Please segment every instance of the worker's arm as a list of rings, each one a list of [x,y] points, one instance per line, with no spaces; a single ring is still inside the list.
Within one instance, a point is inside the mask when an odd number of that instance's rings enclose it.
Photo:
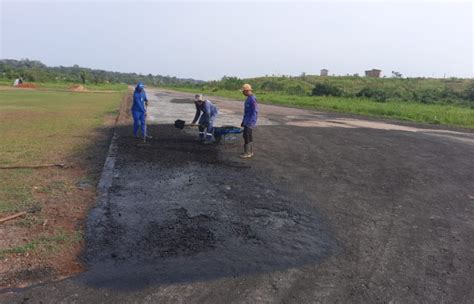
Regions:
[[[198,120],[200,116],[201,112],[201,111],[198,105],[197,104],[196,102],[195,104],[196,112],[193,120],[191,124],[194,124],[192,125],[196,124],[196,123]]]
[[[143,97],[145,108],[146,111],[146,107],[148,106],[148,100],[146,94],[145,90],[144,92],[143,90]]]
[[[251,109],[250,113],[249,122],[250,127],[255,127],[257,122],[258,111],[258,107],[257,100],[255,96],[253,96],[250,109]]]

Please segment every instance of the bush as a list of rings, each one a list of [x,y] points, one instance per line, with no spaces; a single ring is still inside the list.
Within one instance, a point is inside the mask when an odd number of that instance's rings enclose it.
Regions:
[[[301,85],[295,85],[297,86],[292,86],[287,88],[286,93],[290,95],[305,95],[307,94],[303,87],[299,86]]]
[[[226,90],[238,90],[241,88],[244,83],[242,80],[237,77],[230,77],[224,76],[218,84],[219,88]]]
[[[279,91],[283,90],[283,85],[280,83],[273,81],[266,81],[261,84],[260,89],[262,90],[274,92],[275,91]]]
[[[317,96],[334,96],[338,97],[343,95],[344,91],[340,88],[330,84],[322,83],[317,83],[313,89],[312,90],[312,94],[310,95]]]
[[[465,98],[472,102],[474,102],[474,84],[471,84],[465,91]]]
[[[389,94],[384,90],[379,88],[365,87],[355,95],[358,97],[364,97],[368,98],[373,99],[379,102],[385,102],[389,98]]]
[[[430,89],[425,89],[417,92],[414,92],[413,96],[416,101],[427,104],[432,104],[436,103],[440,101],[441,93],[436,90]]]

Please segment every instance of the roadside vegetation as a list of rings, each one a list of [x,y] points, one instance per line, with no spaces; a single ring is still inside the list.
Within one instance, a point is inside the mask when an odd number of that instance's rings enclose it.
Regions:
[[[474,80],[470,79],[378,78],[357,77],[353,76],[341,77],[325,77],[305,75],[297,77],[263,77],[248,79],[241,79],[234,77],[225,77],[219,81],[212,81],[204,83],[194,83],[167,85],[166,87],[189,92],[198,92],[210,95],[242,99],[242,95],[238,91],[242,84],[247,82],[252,84],[260,102],[358,114],[380,117],[384,117],[417,122],[474,128]]]
[[[94,85],[84,87],[84,91],[78,92],[68,90],[71,84],[62,84],[38,83],[38,89],[23,89],[0,85],[0,191],[0,219],[22,212],[27,214],[0,224],[0,286],[15,286],[21,278],[16,275],[28,271],[39,271],[43,269],[53,269],[53,275],[67,275],[78,271],[82,268],[77,258],[81,249],[83,222],[88,209],[95,202],[95,189],[107,151],[112,128],[121,102],[128,92],[126,84]],[[50,167],[35,168],[39,165],[45,165]]]
[[[86,68],[75,65],[71,67],[66,67],[62,66],[56,67],[48,67],[39,61],[26,59],[22,60],[0,59],[0,83],[11,85],[15,79],[22,78],[25,82],[42,83],[49,83],[48,86],[55,83],[60,85],[64,83],[88,85],[98,85],[99,89],[101,85],[118,84],[133,84],[141,81],[148,85],[174,84],[183,83],[197,83],[198,81],[191,79],[182,79],[170,76],[154,75],[150,74],[146,75],[134,73],[125,73]]]
[[[240,79],[236,77],[224,77],[220,80],[204,82],[192,79],[182,79],[168,76],[113,72],[83,68],[76,65],[71,67],[49,67],[38,61],[26,60],[0,60],[0,85],[11,86],[15,79],[21,78],[39,90],[70,90],[70,86],[79,84],[86,87],[88,91],[122,90],[128,85],[134,84],[140,80],[149,85],[171,88],[191,92],[199,92],[211,95],[241,99],[242,95],[238,91],[242,84],[247,82],[252,84],[260,102],[349,113],[442,125],[474,128],[474,80],[453,78],[443,79],[421,78],[402,78],[400,73],[395,73],[389,78],[374,78],[354,76],[322,77],[303,73],[299,76],[269,76],[246,79]]]

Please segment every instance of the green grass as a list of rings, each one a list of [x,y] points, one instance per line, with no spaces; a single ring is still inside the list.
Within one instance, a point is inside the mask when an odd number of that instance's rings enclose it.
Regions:
[[[25,210],[33,201],[33,197],[31,187],[28,183],[31,179],[32,173],[32,169],[19,169],[17,170],[0,170],[0,213],[9,212],[17,212]]]
[[[84,150],[89,146],[94,145],[95,133],[97,129],[103,126],[105,116],[116,113],[125,91],[119,90],[107,93],[80,93],[52,90],[0,89],[0,161],[0,166],[30,165],[62,162]],[[0,213],[22,210],[33,202],[32,187],[44,183],[38,171],[25,169],[0,170]],[[46,185],[44,191],[56,191],[64,185]]]
[[[260,92],[257,91],[256,94],[260,102],[288,106],[300,107],[314,109],[357,114],[378,117],[382,117],[417,122],[470,128],[474,128],[474,109],[457,105],[441,104],[424,104],[420,103],[399,101],[377,102],[373,100],[364,98],[326,97],[287,95],[278,93]],[[176,90],[195,93],[203,93],[209,95],[240,100],[244,100],[245,97],[239,91],[219,90],[214,89],[210,90],[202,90],[184,87],[172,87]]]
[[[0,250],[0,258],[4,257],[11,254],[23,254],[29,252],[36,251],[40,251],[43,253],[54,253],[58,251],[62,246],[68,245],[76,242],[80,242],[83,238],[83,234],[79,231],[73,232],[67,232],[62,229],[57,229],[53,235],[42,235],[37,238],[22,245],[3,249]]]
[[[0,114],[0,132],[2,136],[0,140],[0,165],[10,165],[31,162],[39,163],[56,160],[55,155],[63,156],[65,152],[73,151],[76,144],[82,144],[75,139],[85,136],[92,130],[103,124],[104,115],[116,112],[121,98],[121,93],[78,93],[57,91],[19,90],[10,90],[0,91],[0,106],[2,110]]]
[[[190,83],[177,85],[178,87],[199,88],[207,90],[238,90],[243,83],[250,83],[257,92],[271,92],[286,95],[309,96],[328,96],[352,98],[366,97],[378,101],[396,101],[415,102],[427,104],[449,104],[469,106],[474,107],[474,79],[459,79],[455,78],[443,79],[419,78],[377,78],[344,76],[332,77],[322,77],[311,75],[297,77],[281,76],[270,76],[242,79],[235,77],[224,77],[218,81],[211,81],[203,83]]]

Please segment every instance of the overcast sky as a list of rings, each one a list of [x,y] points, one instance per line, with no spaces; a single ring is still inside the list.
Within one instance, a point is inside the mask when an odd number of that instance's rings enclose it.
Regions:
[[[369,68],[381,68],[383,75],[390,76],[392,69],[406,76],[451,77],[474,77],[473,32],[473,5],[471,1],[360,1],[250,2],[229,2],[97,1],[22,1],[0,0],[1,37],[0,42],[0,58],[18,59],[26,58],[39,60],[50,66],[70,66],[74,64],[86,67],[115,71],[159,74],[207,80],[220,78],[224,75],[246,77],[276,74],[293,75],[319,73],[320,69],[327,68],[330,74],[342,75],[360,73]]]

